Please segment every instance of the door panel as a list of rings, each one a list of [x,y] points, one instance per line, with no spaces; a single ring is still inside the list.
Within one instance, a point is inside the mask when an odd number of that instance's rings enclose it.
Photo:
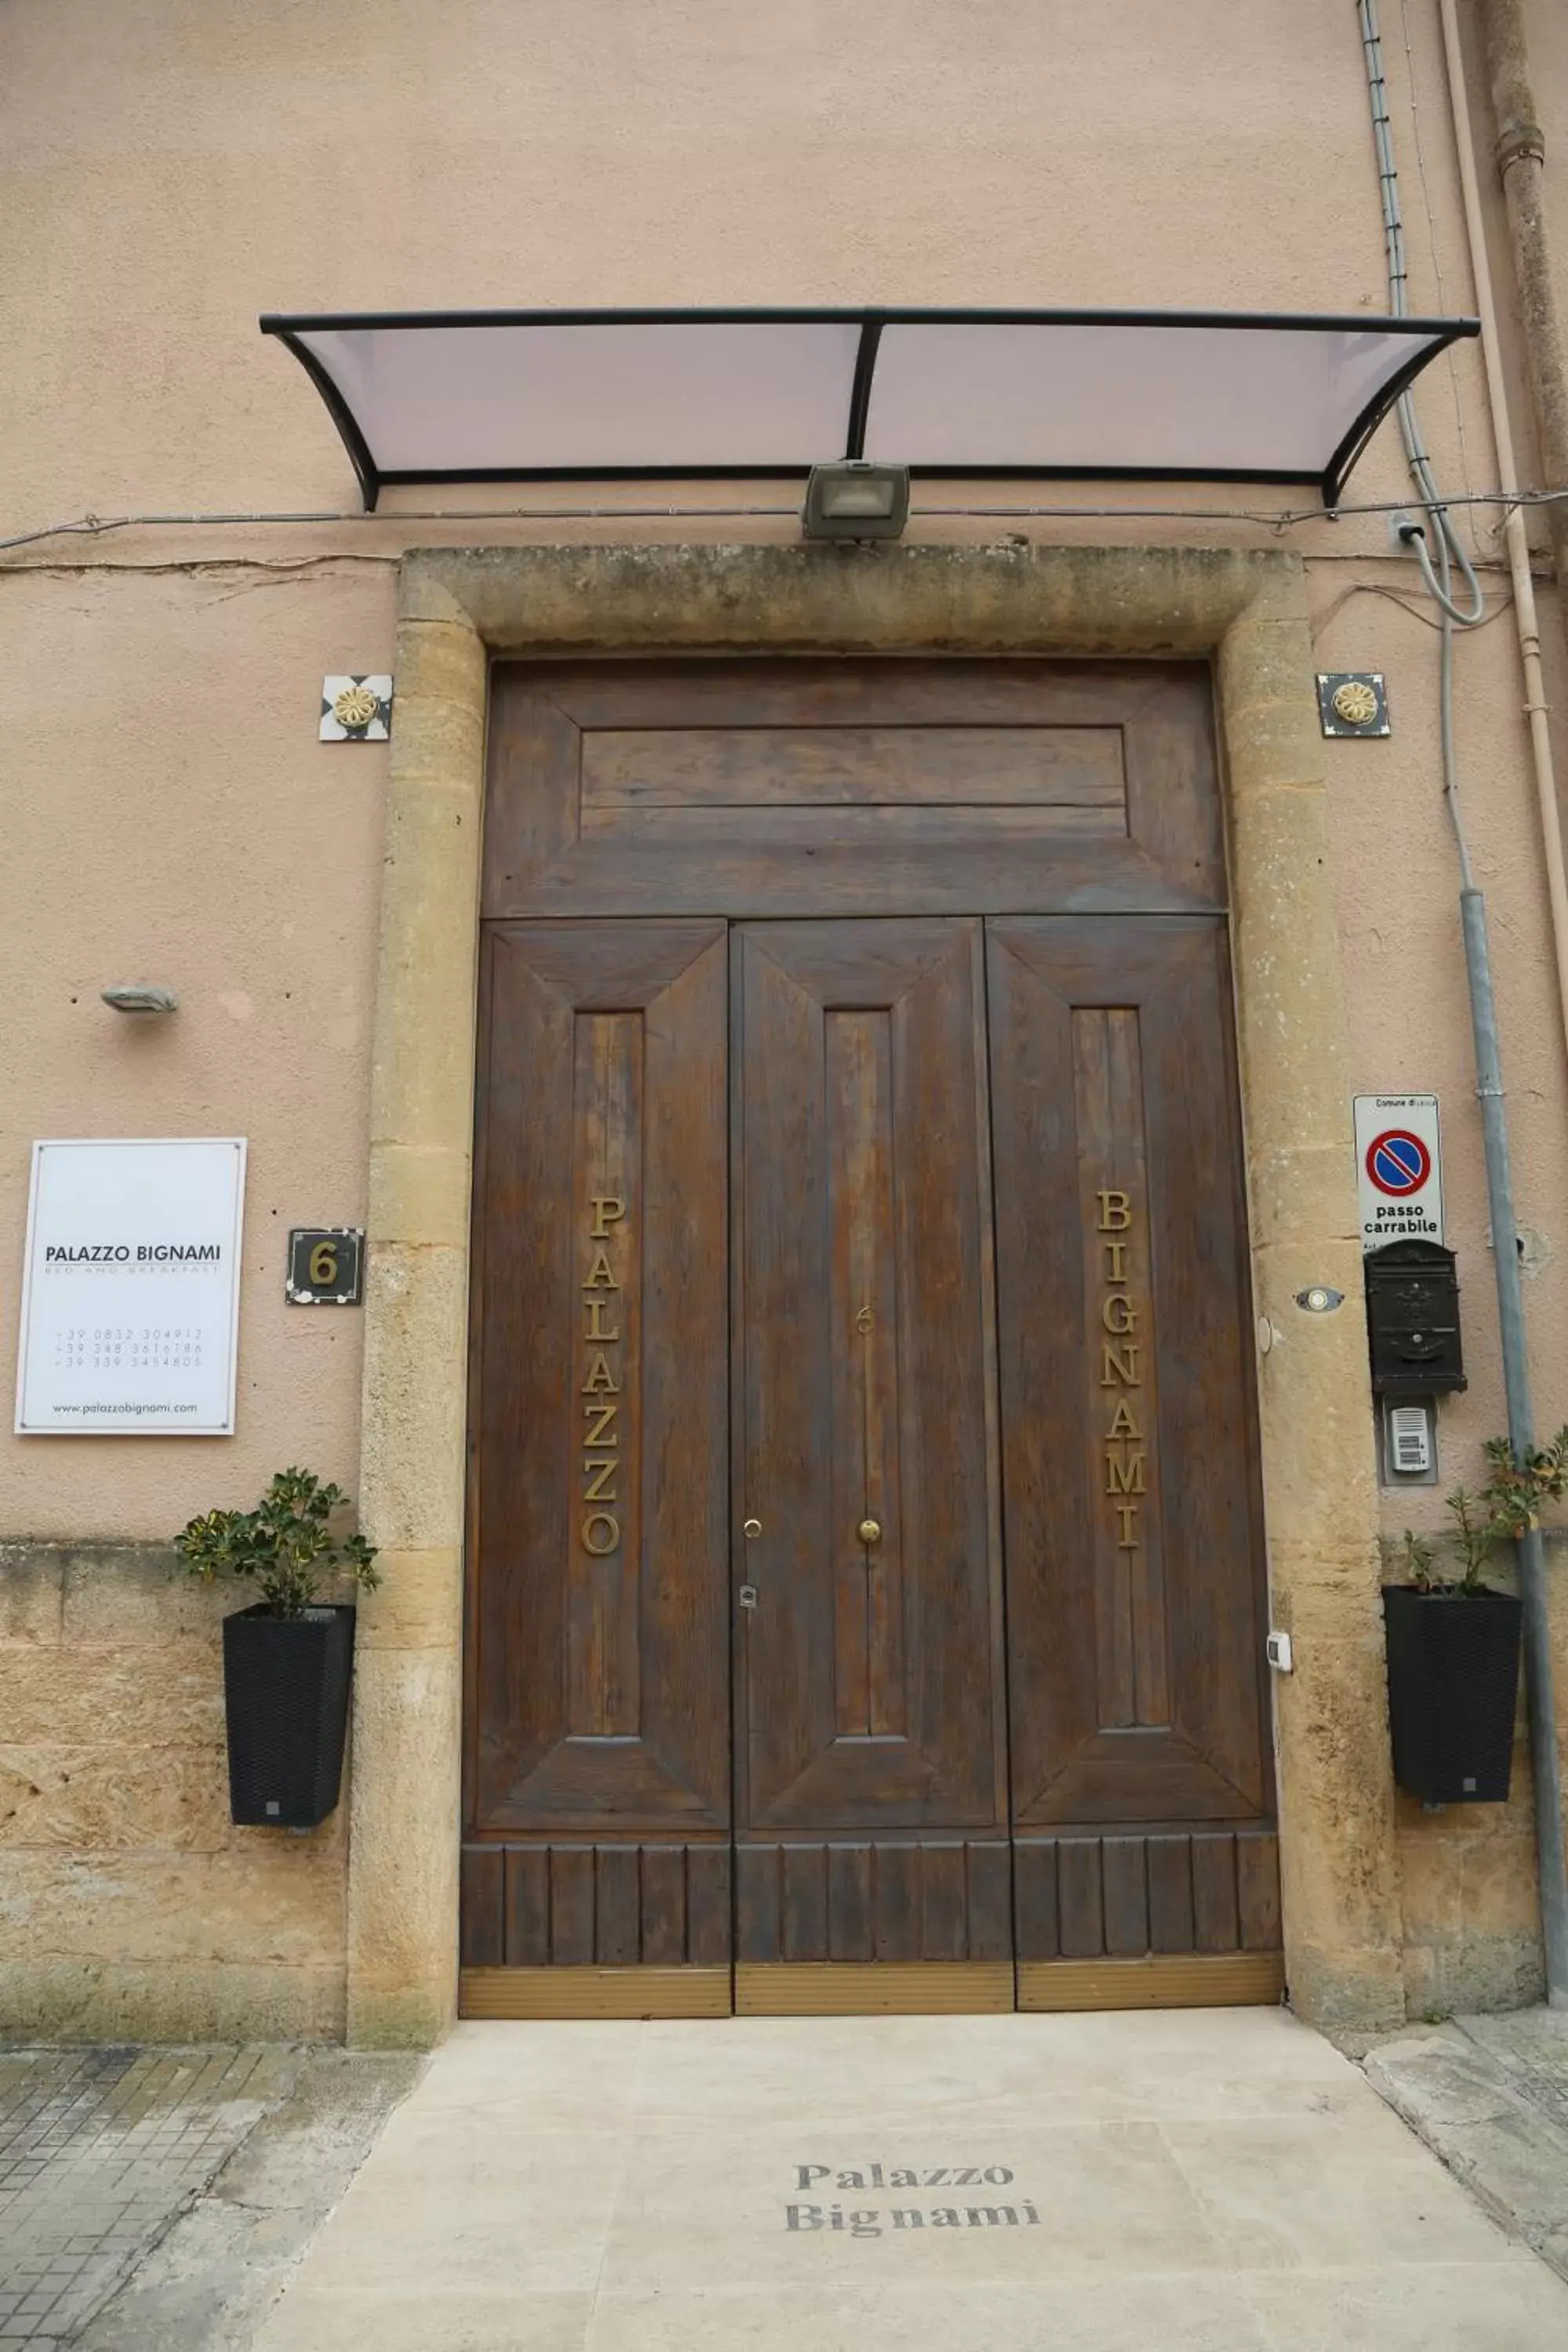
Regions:
[[[1026,1960],[1171,1954],[1277,1953],[1280,1943],[1277,1844],[1272,1830],[1249,1828],[1097,1834],[1091,1831],[1020,1836],[1015,1853],[1018,1953]]]
[[[1014,1805],[1021,1958],[1249,1948],[1277,1912],[1261,1656],[1261,1580],[1242,1215],[1223,929],[1190,918],[1128,923],[1040,919],[988,927]]]
[[[823,1963],[1010,1961],[1013,1948],[1011,1852],[1006,1837],[961,1839],[921,1833],[916,1838],[744,1843],[738,1852],[738,1961]]]
[[[731,1853],[728,1844],[640,1843],[618,1838],[604,1843],[469,1843],[464,1853],[465,1957],[468,1964],[521,1968],[649,1965],[728,1967],[731,1949]]]
[[[483,908],[485,918],[728,912],[751,917],[973,915],[989,911],[1210,909],[1224,904],[1224,864],[1212,741],[1212,683],[1202,664],[1062,663],[1028,659],[722,659],[498,664],[492,674]]]
[[[997,1959],[1007,1952],[1006,1787],[990,1312],[989,1175],[984,1093],[983,979],[977,923],[932,920],[748,925],[736,941],[737,1522],[738,1581],[756,1594],[736,1615],[737,1955],[749,1962]]]
[[[488,1052],[477,1197],[475,1393],[464,1954],[469,1967],[727,1965],[730,1937],[727,1496],[726,944],[720,922],[496,926],[486,934],[482,1013]]]

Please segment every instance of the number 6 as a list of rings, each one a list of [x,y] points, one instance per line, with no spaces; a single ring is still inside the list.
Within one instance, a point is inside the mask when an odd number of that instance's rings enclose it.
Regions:
[[[340,1278],[336,1241],[328,1239],[318,1242],[311,1250],[309,1264],[310,1280],[313,1287],[330,1287]]]

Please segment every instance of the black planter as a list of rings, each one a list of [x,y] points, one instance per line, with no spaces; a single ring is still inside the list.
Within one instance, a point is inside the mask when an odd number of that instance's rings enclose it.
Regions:
[[[1407,1585],[1383,1587],[1394,1778],[1402,1789],[1428,1803],[1505,1801],[1509,1793],[1518,1683],[1521,1612],[1518,1598],[1484,1588],[1475,1594],[1426,1593]]]
[[[223,1628],[226,1709],[232,1822],[237,1823],[303,1828],[319,1824],[339,1801],[356,1615],[353,1605],[317,1606],[300,1619],[281,1619],[258,1605],[225,1618]]]

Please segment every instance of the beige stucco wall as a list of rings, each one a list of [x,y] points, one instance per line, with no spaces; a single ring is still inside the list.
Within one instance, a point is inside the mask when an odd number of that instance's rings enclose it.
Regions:
[[[853,12],[742,0],[457,0],[242,8],[205,0],[14,0],[0,23],[0,538],[80,515],[353,509],[353,481],[327,416],[291,359],[254,332],[259,309],[872,299],[1382,309],[1382,243],[1354,11],[1342,0],[1268,6],[873,0]],[[66,1545],[162,1543],[196,1507],[250,1501],[272,1467],[300,1457],[353,1487],[359,1474],[361,1318],[285,1307],[279,1241],[290,1223],[363,1219],[384,750],[315,741],[321,675],[393,666],[395,559],[406,544],[563,539],[793,540],[788,519],[406,523],[396,509],[668,505],[653,492],[398,494],[376,521],[143,528],[0,552],[0,772],[8,876],[23,879],[0,935],[0,1359],[13,1360],[29,1141],[41,1134],[244,1132],[251,1139],[237,1436],[233,1441],[0,1439],[0,1534]],[[1443,1416],[1444,1474],[1469,1475],[1502,1415],[1451,855],[1436,795],[1435,635],[1388,594],[1421,601],[1378,516],[1299,526],[1321,665],[1386,669],[1396,730],[1390,742],[1323,746],[1355,1087],[1439,1089],[1472,1386]],[[303,1842],[226,1831],[211,1711],[156,1806],[76,1811],[29,1759],[57,1718],[50,1701],[0,1753],[26,1799],[0,1822],[9,1955],[71,1962],[121,2031],[160,2025],[136,1976],[199,1851],[228,1924],[186,2021],[235,2019],[233,1987],[306,1966],[321,2031],[342,2015],[343,1831]],[[1515,654],[1506,614],[1460,648],[1459,738],[1492,921],[1521,1215],[1532,1234],[1528,1297],[1542,1423],[1568,1418],[1568,1085],[1550,972]],[[1401,1814],[1406,1985],[1416,2010],[1526,1992],[1536,1965],[1524,1772],[1510,1808]],[[2,1664],[37,1690],[156,1684],[164,1654],[213,1664],[210,1622],[145,1554],[35,1559]],[[1417,307],[1467,308],[1470,297],[1432,5],[1412,0],[1415,83],[1394,37],[1388,53]],[[1021,518],[916,520],[915,538],[1276,543],[1258,524]],[[1434,368],[1421,406],[1442,479],[1485,488],[1493,462],[1475,353]],[[926,493],[941,503],[1278,508],[1295,494],[1005,486]],[[87,1730],[100,1781],[162,1751],[109,1705],[57,1720]],[[126,977],[164,981],[183,998],[174,1022],[134,1030],[97,1001],[100,985]],[[1386,431],[1354,481],[1361,499],[1403,495],[1397,445]],[[43,2005],[37,1973],[12,1976],[14,2016],[57,2026],[100,2011]],[[689,503],[779,505],[768,485],[696,490]],[[1441,1517],[1425,1496],[1385,1505],[1385,1530]],[[1543,600],[1554,692],[1564,685],[1554,601]]]

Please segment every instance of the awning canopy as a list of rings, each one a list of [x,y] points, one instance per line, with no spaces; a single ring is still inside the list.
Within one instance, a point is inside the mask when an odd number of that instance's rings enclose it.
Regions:
[[[1331,507],[1378,422],[1436,352],[1479,331],[1475,319],[1164,311],[752,310],[263,315],[259,326],[292,349],[327,403],[373,509],[384,486],[461,481],[795,476],[828,458],[866,457],[936,476],[1189,479],[1316,484]]]

